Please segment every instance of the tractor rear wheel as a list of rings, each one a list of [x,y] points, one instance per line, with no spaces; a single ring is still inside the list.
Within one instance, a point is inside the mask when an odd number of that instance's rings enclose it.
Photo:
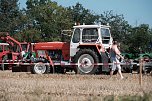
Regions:
[[[74,61],[74,63],[77,63],[76,68],[76,73],[81,74],[95,74],[96,71],[98,67],[97,63],[99,62],[98,56],[96,54],[93,50],[87,49],[83,49],[79,51],[78,51],[75,56]]]

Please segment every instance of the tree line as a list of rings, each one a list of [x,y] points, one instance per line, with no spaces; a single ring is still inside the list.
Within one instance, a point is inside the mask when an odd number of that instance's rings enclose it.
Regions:
[[[72,28],[72,27],[76,22],[81,24],[85,23],[86,24],[97,24],[99,23],[104,24],[108,23],[111,27],[111,29],[112,37],[120,42],[122,46],[122,50],[128,52],[133,48],[139,49],[140,48],[144,50],[151,47],[152,49],[152,30],[148,24],[141,24],[137,26],[134,27],[129,24],[124,18],[123,14],[117,14],[112,11],[105,11],[101,14],[97,14],[90,10],[83,7],[83,5],[77,2],[74,6],[64,7],[60,5],[59,6],[56,2],[49,0],[27,0],[26,4],[27,6],[26,8],[20,9],[18,0],[0,0],[0,32],[9,32],[11,36],[20,41],[32,42],[53,41],[60,41],[61,39],[60,35],[62,30],[68,30]]]

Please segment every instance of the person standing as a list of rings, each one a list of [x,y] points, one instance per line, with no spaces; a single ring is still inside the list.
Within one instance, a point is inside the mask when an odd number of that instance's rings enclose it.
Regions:
[[[118,71],[118,72],[122,80],[124,77],[122,75],[120,63],[118,57],[121,57],[119,58],[124,59],[124,57],[122,56],[120,51],[118,47],[119,43],[117,41],[113,41],[113,45],[111,46],[110,53],[110,59],[113,64],[111,69],[110,74],[112,76],[114,71],[115,71],[117,67]]]

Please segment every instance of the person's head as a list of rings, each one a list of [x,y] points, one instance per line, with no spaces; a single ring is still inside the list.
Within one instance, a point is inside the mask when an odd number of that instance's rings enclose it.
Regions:
[[[119,43],[117,41],[113,41],[113,44],[116,45]]]

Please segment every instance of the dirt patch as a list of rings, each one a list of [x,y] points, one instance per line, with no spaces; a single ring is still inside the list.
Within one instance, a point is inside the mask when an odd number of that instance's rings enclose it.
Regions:
[[[1,100],[18,101],[24,100],[25,101],[33,100],[38,101],[52,101],[50,100],[56,101],[60,100],[64,101],[73,101],[82,100],[86,101],[90,100],[94,101],[95,100],[102,100],[105,96],[109,96],[113,95],[114,96],[135,95],[143,96],[146,93],[152,92],[152,85],[151,87],[152,81],[152,76],[148,75],[143,75],[143,83],[141,87],[139,84],[139,75],[137,74],[123,74],[125,78],[122,81],[119,76],[120,75],[114,75],[111,79],[109,75],[85,75],[65,74],[51,74],[39,75],[28,73],[13,73],[10,71],[0,71],[0,98]]]

